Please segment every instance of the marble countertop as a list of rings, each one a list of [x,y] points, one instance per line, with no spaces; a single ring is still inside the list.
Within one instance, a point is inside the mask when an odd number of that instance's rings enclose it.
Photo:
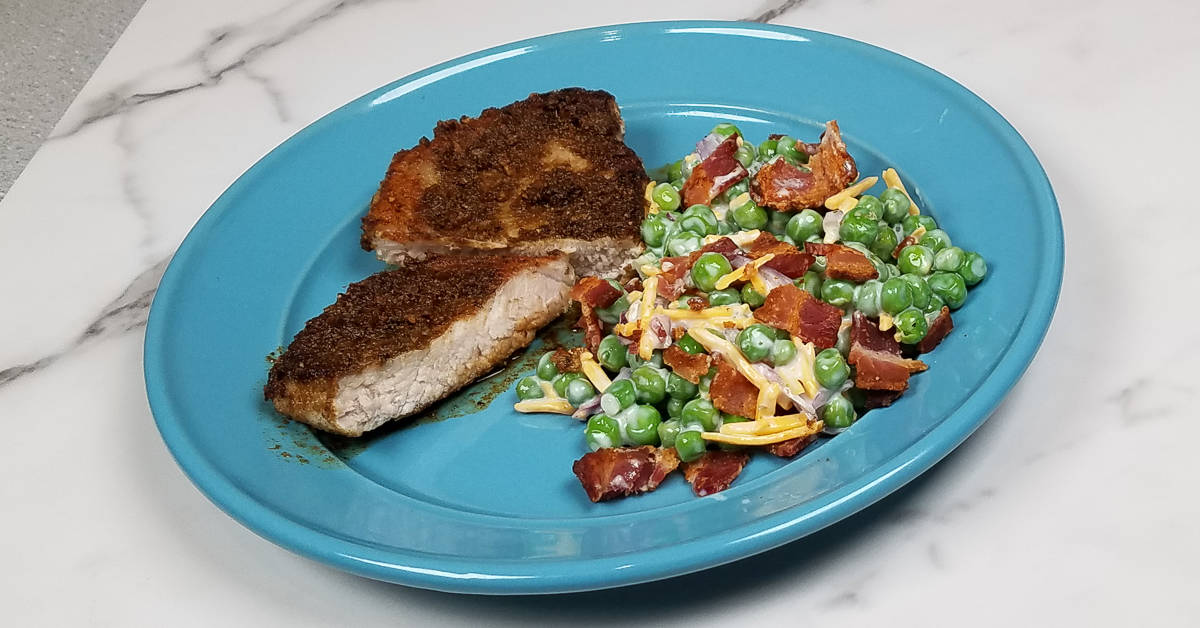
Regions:
[[[0,410],[12,443],[0,462],[0,555],[5,557],[0,593],[12,625],[367,624],[409,622],[427,625],[632,622],[690,625],[788,620],[843,625],[1130,625],[1195,625],[1200,622],[1200,493],[1192,485],[1199,413],[1200,327],[1192,324],[1200,259],[1189,250],[1200,230],[1200,216],[1183,183],[1197,169],[1200,48],[1193,41],[1200,4],[1170,0],[973,3],[948,0],[800,0],[738,3],[709,0],[589,3],[436,2],[232,0],[186,3],[149,0],[0,205]],[[781,549],[707,572],[623,590],[538,598],[485,598],[432,593],[364,580],[294,555],[252,534],[205,499],[176,467],[153,426],[142,383],[141,346],[147,309],[166,262],[202,211],[248,166],[304,125],[361,93],[428,65],[505,41],[578,27],[673,18],[755,19],[837,33],[892,49],[944,72],[985,98],[1019,129],[1042,160],[1061,202],[1067,248],[1065,281],[1055,321],[1028,373],[987,423],[952,455],[912,484],[857,516]],[[853,86],[852,97],[870,97],[869,86]]]

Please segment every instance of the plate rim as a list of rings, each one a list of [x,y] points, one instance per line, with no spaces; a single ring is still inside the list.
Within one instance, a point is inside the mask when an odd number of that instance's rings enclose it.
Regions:
[[[258,535],[296,553],[359,575],[420,588],[467,593],[516,594],[577,592],[637,584],[706,569],[764,552],[812,533],[870,506],[926,471],[968,438],[992,413],[1030,365],[1049,328],[1060,295],[1065,254],[1061,215],[1049,178],[1028,143],[1000,113],[962,84],[918,61],[874,45],[838,35],[782,25],[712,20],[668,20],[614,24],[540,35],[473,52],[418,71],[374,89],[333,109],[287,138],[249,167],[205,210],[176,250],[161,280],[149,312],[143,348],[144,375],[148,401],[163,442],[191,482],[221,510]],[[1040,254],[1047,262],[1039,272],[1030,305],[1010,344],[989,375],[942,423],[869,473],[816,500],[823,505],[799,513],[789,508],[701,539],[667,547],[599,558],[543,560],[533,574],[525,561],[429,557],[356,543],[307,527],[253,499],[214,468],[183,432],[181,420],[162,382],[164,323],[181,270],[215,223],[234,205],[229,200],[250,184],[252,171],[283,157],[283,147],[400,88],[449,70],[544,42],[566,46],[614,30],[641,36],[704,28],[721,30],[723,34],[773,33],[800,37],[825,45],[848,47],[882,61],[900,65],[950,92],[985,119],[1016,157],[1020,172],[1029,186],[1046,238]]]

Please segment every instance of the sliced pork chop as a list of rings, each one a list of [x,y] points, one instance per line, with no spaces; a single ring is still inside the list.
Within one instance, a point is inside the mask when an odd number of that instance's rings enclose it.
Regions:
[[[570,88],[532,96],[498,109],[487,109],[478,117],[438,122],[433,141],[423,138],[417,146],[396,153],[363,221],[362,246],[391,264],[441,253],[505,249],[515,254],[540,255],[557,249],[569,253],[577,274],[615,277],[623,265],[642,251],[639,227],[648,206],[646,191],[649,180],[637,155],[623,143],[624,127],[615,99],[607,92]]]
[[[280,413],[323,430],[354,437],[392,420],[412,415],[482,375],[532,340],[537,330],[561,314],[567,306],[575,277],[565,253],[538,257],[485,254],[464,256],[436,256],[373,275],[352,285],[318,316],[308,321],[270,371],[264,394]]]

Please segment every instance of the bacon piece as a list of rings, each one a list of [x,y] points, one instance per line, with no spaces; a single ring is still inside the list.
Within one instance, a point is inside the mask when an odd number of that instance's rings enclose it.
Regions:
[[[585,333],[584,336],[585,344],[590,351],[594,354],[597,354],[599,345],[604,335],[602,326],[598,316],[591,306],[584,303],[581,306],[581,317],[576,324],[576,328],[583,328]]]
[[[593,308],[606,308],[621,297],[621,292],[606,280],[596,277],[584,277],[578,281],[571,291],[570,297],[575,300],[588,305]]]
[[[681,256],[679,257],[667,257],[662,259],[661,264],[662,269],[658,280],[657,294],[669,300],[679,297],[687,288],[687,279],[691,264],[688,257]]]
[[[686,302],[690,310],[695,311],[700,311],[706,309],[708,306],[708,300],[701,296],[694,296],[688,298]]]
[[[818,299],[801,289],[789,284],[770,291],[761,307],[753,312],[754,318],[771,326],[786,330],[804,342],[812,342],[819,350],[836,345],[838,332],[841,324],[842,310]]]
[[[740,249],[736,243],[727,236],[724,236],[711,243],[703,245],[699,250],[691,254],[698,258],[700,254],[708,252],[716,252],[725,255],[729,255],[738,253]]]
[[[773,269],[790,278],[802,277],[814,260],[814,256],[778,239],[769,232],[764,231],[754,240],[747,244],[747,253],[749,257],[756,259],[768,254],[775,256],[762,267]]]
[[[592,502],[604,501],[648,492],[657,488],[664,478],[678,467],[679,460],[674,448],[657,448],[650,445],[634,448],[604,448],[587,454],[573,463],[573,470]]]
[[[826,273],[831,278],[847,280],[859,283],[878,277],[878,271],[864,254],[850,247],[842,245],[811,242],[806,242],[805,249],[808,253],[826,257],[827,266]]]
[[[710,385],[709,393],[714,406],[721,411],[744,417],[754,417],[756,412],[758,393],[758,388],[730,364],[724,360],[717,358],[716,362],[718,370]]]
[[[706,452],[699,458],[691,462],[683,463],[683,472],[686,480],[691,484],[696,495],[703,497],[725,490],[733,483],[749,460],[749,454],[744,451],[724,451],[716,450]]]
[[[788,458],[793,457],[802,450],[817,439],[817,435],[813,434],[805,437],[800,437],[765,446],[764,449],[775,456]]]
[[[863,397],[865,410],[889,406],[902,396],[903,391],[878,390],[863,390],[859,390]]]
[[[737,161],[734,155],[738,147],[736,135],[731,135],[719,144],[710,154],[694,167],[682,190],[683,204],[687,206],[698,204],[710,204],[713,199],[748,175],[748,171]]]
[[[641,278],[637,276],[634,276],[624,283],[624,287],[627,292],[640,291],[643,289],[643,283]]]
[[[915,236],[915,232],[903,238],[894,249],[891,256],[898,259],[903,249],[909,246],[917,244],[919,241],[919,237]]]
[[[584,350],[581,346],[569,349],[561,348],[556,349],[551,355],[550,360],[560,372],[581,372],[581,357]]]
[[[681,377],[694,384],[699,384],[700,378],[709,372],[711,364],[711,359],[709,355],[703,353],[697,354],[691,354],[681,349],[676,345],[672,345],[663,352],[663,362]]]
[[[951,317],[949,307],[943,306],[938,315],[929,326],[926,334],[916,347],[919,353],[930,353],[948,335],[953,328],[953,323]]]
[[[808,164],[808,172],[781,159],[775,160],[760,168],[749,188],[756,203],[781,211],[793,211],[808,208],[821,208],[827,198],[841,191],[857,178],[858,174],[854,160],[848,153],[836,121],[828,121],[820,143]]]
[[[882,331],[872,322],[857,311],[854,315],[851,343],[848,362],[856,367],[855,386],[865,390],[874,390],[903,391],[907,389],[910,374],[925,370],[928,365],[918,360],[906,359],[900,356],[900,347],[893,335]]]

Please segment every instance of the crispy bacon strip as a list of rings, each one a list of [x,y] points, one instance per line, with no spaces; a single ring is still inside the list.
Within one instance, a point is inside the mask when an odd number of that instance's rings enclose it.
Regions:
[[[679,297],[687,288],[687,279],[691,264],[686,256],[666,257],[661,260],[661,270],[657,290],[657,294],[669,300]]]
[[[754,417],[756,413],[756,407],[759,389],[729,363],[718,358],[716,362],[718,370],[710,385],[709,393],[714,406],[721,411],[744,417]]]
[[[693,169],[682,190],[682,196],[685,207],[695,204],[710,204],[713,199],[748,175],[748,171],[737,161],[734,155],[738,147],[736,135],[731,135],[723,141]]]
[[[663,362],[673,370],[676,374],[694,384],[699,384],[700,378],[709,372],[711,364],[711,357],[705,353],[695,354],[689,353],[672,344],[663,353]]]
[[[764,231],[754,240],[747,244],[747,255],[756,259],[768,254],[774,254],[773,258],[763,266],[767,268],[773,268],[791,279],[801,277],[815,260],[814,256],[787,243],[779,240],[769,232]]]
[[[860,390],[864,399],[864,409],[868,410],[871,409],[885,407],[889,406],[902,396],[903,391],[878,390]]]
[[[789,458],[794,456],[817,439],[817,435],[815,434],[805,437],[800,437],[765,446],[764,449],[770,453],[779,457]]]
[[[683,463],[684,478],[691,484],[696,495],[701,497],[725,490],[733,483],[749,460],[749,454],[744,451],[724,451],[717,450],[706,452],[699,458],[691,462]]]
[[[943,339],[948,335],[953,328],[953,322],[951,318],[950,311],[947,306],[943,306],[938,315],[929,326],[925,336],[917,345],[917,349],[919,353],[928,353],[938,346]]]
[[[900,347],[893,335],[879,330],[876,325],[860,313],[856,312],[854,316],[850,350],[847,362],[856,367],[855,386],[865,390],[903,391],[907,389],[910,373],[924,371],[928,365],[918,360],[906,359],[900,356]]]
[[[831,278],[847,280],[859,283],[878,277],[878,272],[867,257],[863,253],[847,246],[814,242],[806,242],[805,249],[808,253],[826,257],[827,266],[826,273]]]
[[[569,294],[572,299],[588,305],[593,308],[604,308],[609,306],[621,296],[621,292],[606,280],[596,277],[584,277],[578,281]]]
[[[839,308],[824,302],[791,284],[775,288],[767,296],[762,306],[753,312],[754,318],[771,326],[786,330],[804,342],[812,342],[819,350],[836,345],[838,332],[841,324],[842,312]]]
[[[583,328],[585,344],[593,354],[597,353],[600,342],[603,338],[603,328],[598,316],[592,307],[584,303],[581,306],[581,317],[576,324],[576,328]]]
[[[657,488],[664,478],[678,467],[679,460],[674,448],[657,448],[650,445],[634,448],[607,448],[588,453],[573,463],[573,471],[580,481],[590,500],[596,502],[649,492]]]
[[[917,231],[913,231],[915,232],[906,236],[897,244],[892,253],[892,257],[897,258],[898,259],[903,249],[909,246],[914,245],[919,243],[919,236]],[[923,235],[923,230],[920,234]]]
[[[843,141],[836,121],[829,121],[826,125],[820,144],[808,163],[809,172],[780,159],[771,162],[761,168],[754,178],[750,188],[752,196],[757,203],[780,211],[793,211],[809,208],[821,208],[827,198],[841,191],[857,178],[858,173],[854,160],[849,154]]]
[[[569,349],[559,348],[554,351],[551,356],[551,361],[560,372],[581,372],[581,357],[584,350],[582,347],[576,347]]]
[[[702,296],[692,296],[687,299],[686,303],[691,311],[700,311],[706,309],[708,306],[708,300]]]

